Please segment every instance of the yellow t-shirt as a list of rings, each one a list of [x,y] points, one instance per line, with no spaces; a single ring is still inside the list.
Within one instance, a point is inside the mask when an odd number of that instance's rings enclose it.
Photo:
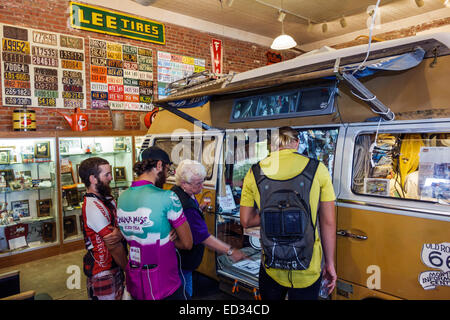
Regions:
[[[273,152],[266,158],[260,161],[260,165],[263,172],[267,177],[277,180],[286,180],[294,177],[304,170],[309,160],[307,157],[297,154],[295,149],[284,149],[282,150]],[[310,286],[319,278],[321,270],[322,251],[321,242],[318,233],[318,228],[316,228],[316,234],[312,258],[308,269],[304,270],[292,270],[292,277],[288,276],[289,270],[284,270],[272,268],[266,269],[267,274],[282,286],[291,287],[291,277],[294,288],[304,288]],[[324,202],[335,200],[335,195],[330,174],[324,164],[320,162],[315,175],[311,189],[310,196],[310,202],[313,222],[316,223],[316,218],[319,201]],[[244,179],[240,203],[241,206],[253,207],[255,202],[260,209],[260,196],[252,170],[250,169]]]

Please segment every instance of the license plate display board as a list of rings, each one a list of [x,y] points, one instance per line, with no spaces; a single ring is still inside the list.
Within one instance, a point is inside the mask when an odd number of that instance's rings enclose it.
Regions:
[[[153,63],[152,50],[129,45],[89,38],[91,89],[92,109],[130,110],[151,111],[153,108],[152,102],[153,94]]]
[[[205,59],[200,59],[187,56],[178,55],[160,51],[158,51],[158,99],[161,99],[167,96],[166,89],[167,85],[170,83],[191,75],[195,72],[201,72],[205,70]]]
[[[85,66],[84,43],[83,38],[45,31],[8,25],[0,24],[1,52],[2,97],[4,106],[19,106],[71,108],[86,108],[85,85]]]

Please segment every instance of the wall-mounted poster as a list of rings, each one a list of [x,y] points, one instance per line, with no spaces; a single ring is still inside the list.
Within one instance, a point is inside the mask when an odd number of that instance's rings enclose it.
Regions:
[[[2,61],[1,68],[2,72],[3,104],[7,106],[60,107],[72,108],[76,107],[85,108],[84,72],[84,43],[83,38],[26,28],[0,24],[0,36],[2,40]]]
[[[201,72],[205,70],[205,59],[201,59],[158,51],[158,99],[161,99],[167,96],[166,92],[166,88],[169,83],[179,80],[192,74],[196,72]]]
[[[91,38],[89,43],[90,45],[91,69],[91,87],[92,109],[128,110],[148,111],[153,109],[152,103],[153,95],[153,63],[152,50],[124,44],[110,42]]]

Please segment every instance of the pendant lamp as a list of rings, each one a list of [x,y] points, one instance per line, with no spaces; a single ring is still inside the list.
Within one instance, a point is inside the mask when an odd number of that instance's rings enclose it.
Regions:
[[[297,44],[295,40],[290,36],[285,34],[284,31],[284,22],[285,14],[284,12],[280,10],[278,18],[278,21],[280,21],[282,25],[282,30],[281,35],[275,38],[271,46],[271,49],[276,50],[284,50],[292,48],[296,46]]]

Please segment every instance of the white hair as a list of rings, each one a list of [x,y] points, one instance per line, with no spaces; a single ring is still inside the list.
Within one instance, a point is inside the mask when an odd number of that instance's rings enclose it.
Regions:
[[[196,177],[203,180],[206,176],[206,170],[204,166],[200,163],[194,160],[186,159],[180,162],[176,169],[175,178],[176,185],[180,186],[182,182],[186,182],[190,183],[194,177]]]

